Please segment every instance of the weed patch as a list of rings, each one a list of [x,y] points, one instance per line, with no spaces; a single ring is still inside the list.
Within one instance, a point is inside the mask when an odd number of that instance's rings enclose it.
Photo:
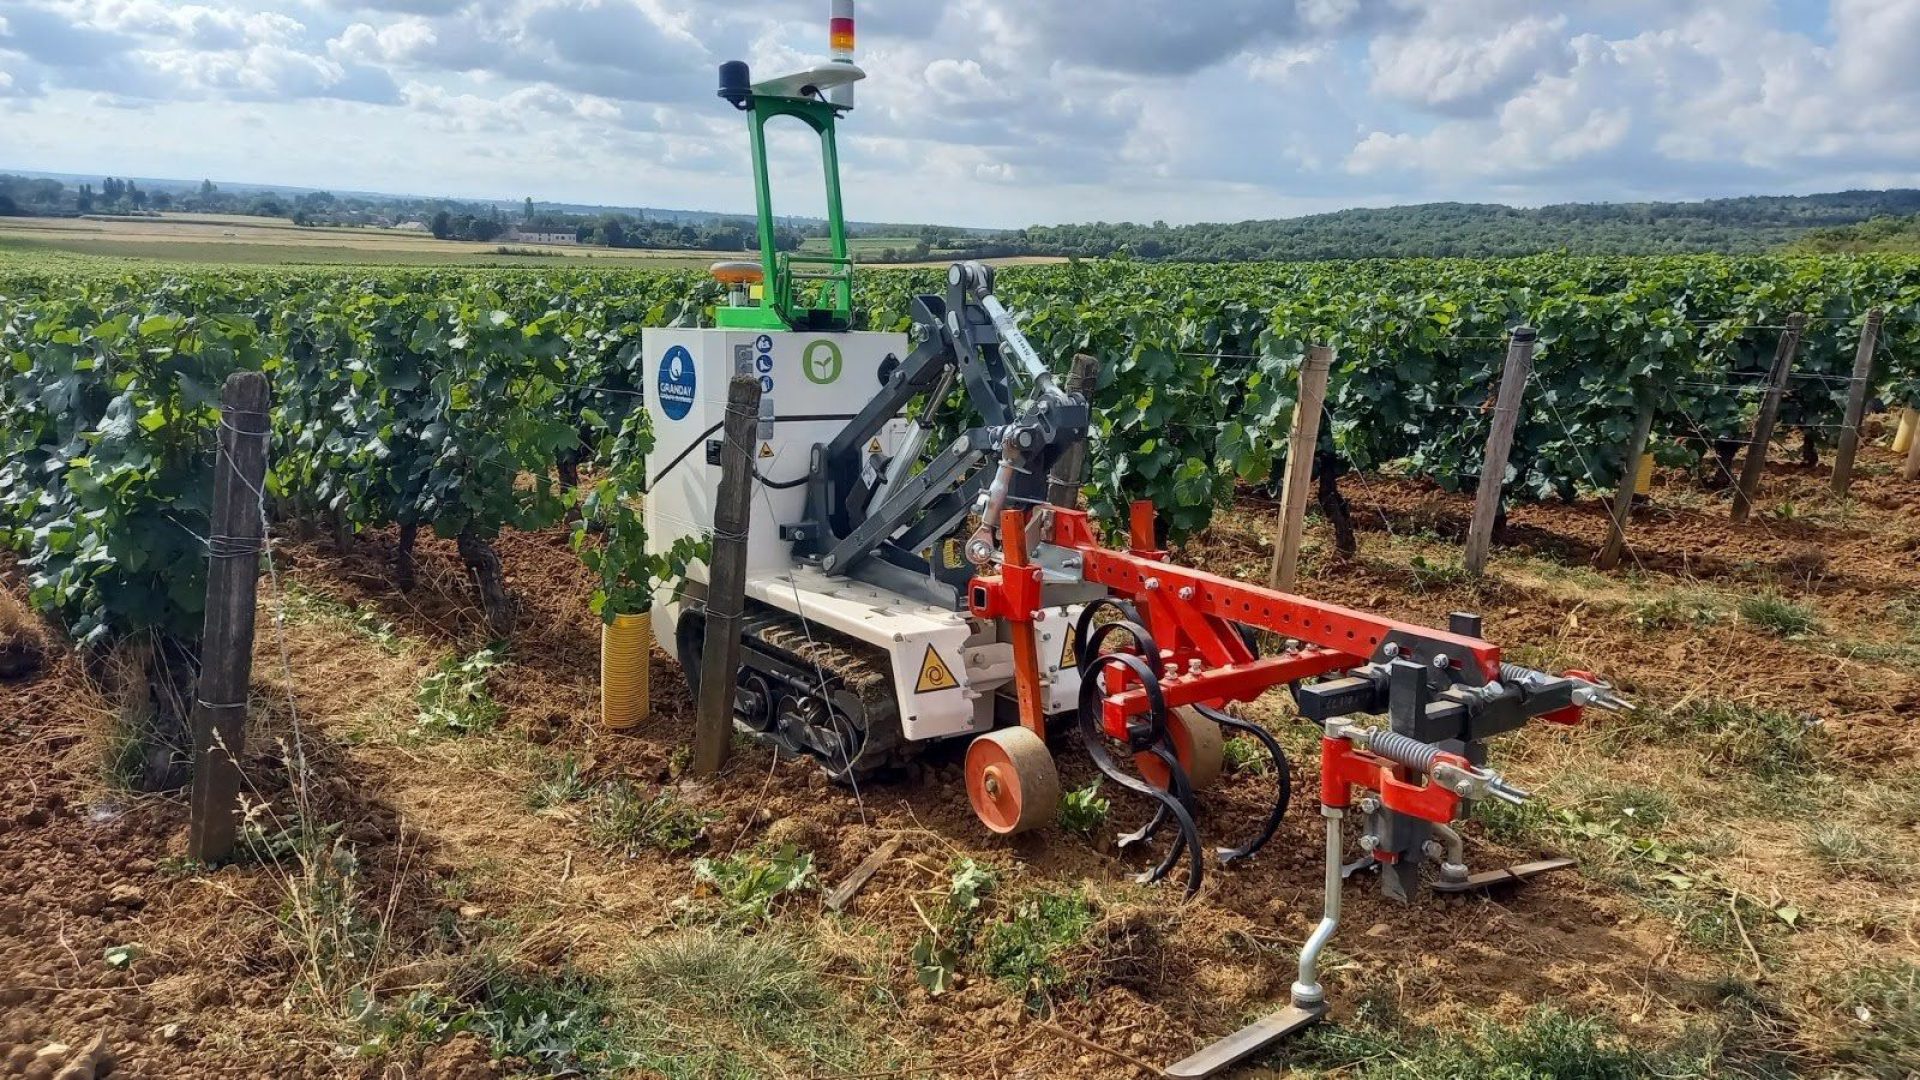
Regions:
[[[1707,627],[1719,623],[1722,613],[1717,601],[1711,594],[1683,591],[1667,591],[1654,598],[1638,603],[1631,609],[1630,620],[1636,628],[1644,630],[1669,630]]]
[[[1515,1025],[1484,1023],[1473,1038],[1446,1031],[1400,1023],[1390,1008],[1375,1001],[1362,1006],[1352,1023],[1314,1027],[1303,1037],[1300,1049],[1289,1056],[1288,1063],[1322,1069],[1352,1070],[1354,1075],[1383,1080],[1427,1080],[1436,1076],[1457,1080],[1517,1080],[1548,1076],[1558,1080],[1640,1080],[1655,1077],[1710,1076],[1712,1063],[1637,1049],[1601,1020],[1571,1016],[1553,1009],[1537,1010]]]
[[[785,845],[769,854],[749,853],[721,858],[703,858],[695,862],[695,880],[712,889],[723,905],[725,917],[740,922],[754,922],[771,918],[775,904],[781,897],[812,890],[816,883],[811,855],[800,851],[792,845]]]
[[[583,801],[592,793],[592,789],[585,779],[579,758],[570,754],[550,762],[545,772],[528,794],[528,807],[536,811],[548,809],[565,804]]]
[[[1258,776],[1265,776],[1271,773],[1273,768],[1273,759],[1264,746],[1256,739],[1245,736],[1235,736],[1223,742],[1223,765],[1229,771],[1235,773],[1246,773]]]
[[[513,970],[488,958],[481,960],[470,991],[458,995],[420,990],[393,1007],[368,1008],[361,1018],[362,1041],[357,1050],[361,1057],[380,1057],[411,1045],[436,1044],[467,1032],[483,1039],[493,1060],[513,1059],[522,1063],[522,1075],[549,1077],[611,1077],[640,1065],[639,1053],[623,1045],[618,1013],[611,1003],[607,984],[566,967],[553,975]]]
[[[336,840],[327,845],[299,852],[288,872],[278,923],[282,941],[294,964],[296,993],[306,998],[319,1013],[345,1019],[365,1014],[373,981],[388,959],[388,941],[383,924],[370,916],[359,860],[345,840]]]
[[[932,917],[915,902],[916,909],[927,927],[927,932],[919,937],[912,949],[910,959],[916,979],[929,994],[936,996],[952,988],[964,954],[970,950],[979,926],[981,909],[987,897],[998,888],[998,878],[991,869],[970,858],[960,857],[951,864],[948,893]]]
[[[1455,561],[1428,560],[1425,556],[1416,554],[1411,558],[1408,569],[1415,587],[1422,591],[1432,588],[1442,588],[1469,582],[1470,576],[1462,563]]]
[[[412,731],[415,735],[430,738],[462,736],[493,730],[503,713],[491,695],[488,684],[490,675],[503,660],[499,649],[488,647],[466,656],[450,655],[442,660],[430,674],[423,679],[416,696],[417,712]]]
[[[1059,815],[1059,823],[1063,829],[1085,835],[1091,835],[1105,823],[1109,815],[1111,801],[1099,795],[1101,781],[1097,778],[1084,787],[1068,791],[1063,794]]]
[[[1765,709],[1722,701],[1701,701],[1666,713],[1668,725],[1699,737],[1710,760],[1744,770],[1766,779],[1780,778],[1815,767],[1819,762],[1824,732],[1816,719],[1779,710]]]
[[[1854,1028],[1841,1050],[1841,1059],[1862,1066],[1871,1076],[1910,1077],[1920,1072],[1920,965],[1904,963],[1872,968],[1859,974],[1845,996]]]
[[[1065,954],[1081,944],[1096,922],[1097,908],[1085,893],[1042,893],[1020,900],[1006,918],[987,927],[980,939],[978,961],[983,972],[1027,993],[1030,1005],[1040,1005],[1051,991],[1068,986],[1070,976],[1060,961]]]
[[[388,655],[396,656],[406,651],[411,644],[389,621],[382,618],[374,611],[351,606],[302,586],[292,581],[286,588],[285,607],[287,615],[294,621],[320,621],[347,628]]]
[[[590,834],[597,842],[628,857],[632,857],[646,850],[658,850],[676,853],[689,851],[704,839],[706,827],[719,818],[718,814],[689,806],[671,789],[662,788],[649,797],[628,782],[620,779],[603,785],[589,799],[588,823]]]
[[[734,930],[689,930],[642,943],[622,975],[622,1009],[633,1027],[627,1038],[640,1069],[671,1079],[785,1075],[828,1075],[900,1064],[896,1051],[882,1051],[883,1042],[865,1040],[840,1017],[841,1000],[824,986],[818,959],[807,945],[777,934],[743,935]]]
[[[1771,592],[1764,592],[1744,597],[1739,604],[1739,614],[1744,621],[1782,637],[1799,637],[1812,632],[1818,623],[1812,609]]]

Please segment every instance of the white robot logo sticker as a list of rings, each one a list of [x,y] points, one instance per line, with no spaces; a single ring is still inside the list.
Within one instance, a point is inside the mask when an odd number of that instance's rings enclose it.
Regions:
[[[661,363],[658,387],[658,398],[666,418],[677,421],[685,418],[691,410],[694,401],[696,380],[693,360],[685,347],[676,345],[668,350]]]

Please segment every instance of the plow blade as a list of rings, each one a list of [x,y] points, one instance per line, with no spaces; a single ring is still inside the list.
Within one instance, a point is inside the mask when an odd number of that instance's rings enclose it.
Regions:
[[[1577,860],[1569,858],[1553,858],[1517,864],[1474,874],[1459,882],[1433,882],[1432,887],[1436,892],[1457,893],[1486,889],[1523,881],[1544,873],[1569,868],[1577,865]]]
[[[1163,1075],[1180,1080],[1196,1080],[1213,1076],[1295,1034],[1323,1018],[1326,1011],[1324,1007],[1304,1008],[1290,1005],[1248,1025],[1167,1068]]]

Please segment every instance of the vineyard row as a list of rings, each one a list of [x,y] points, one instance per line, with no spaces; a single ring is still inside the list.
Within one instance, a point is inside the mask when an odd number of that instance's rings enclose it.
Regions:
[[[650,365],[639,352],[640,328],[706,320],[718,292],[689,272],[441,271],[285,272],[0,273],[0,529],[29,574],[35,599],[85,641],[151,630],[189,650],[200,624],[218,387],[235,370],[263,370],[273,382],[270,500],[276,511],[352,530],[398,526],[402,583],[412,537],[423,527],[456,541],[485,584],[498,570],[487,543],[502,530],[550,527],[584,504],[589,518],[622,515],[612,546],[588,537],[579,546],[601,577],[607,610],[630,607],[665,566],[644,563],[628,504],[639,492],[650,438],[639,403]],[[1063,365],[1077,351],[1102,357],[1089,488],[1096,511],[1148,497],[1177,534],[1199,529],[1238,484],[1269,482],[1291,425],[1297,372],[1310,342],[1336,349],[1321,447],[1331,471],[1401,465],[1452,490],[1476,481],[1507,337],[1522,323],[1539,328],[1532,388],[1510,452],[1507,497],[1526,501],[1612,487],[1638,413],[1652,407],[1655,454],[1670,466],[1730,453],[1745,438],[1786,316],[1804,311],[1809,323],[1780,408],[1779,430],[1813,456],[1836,441],[1865,312],[1884,311],[1872,391],[1887,406],[1920,406],[1920,260],[1900,257],[1543,258],[1197,266],[1105,262],[1003,270],[999,290],[1042,352]],[[938,287],[935,272],[867,273],[858,303],[876,329],[901,326],[910,296]]]

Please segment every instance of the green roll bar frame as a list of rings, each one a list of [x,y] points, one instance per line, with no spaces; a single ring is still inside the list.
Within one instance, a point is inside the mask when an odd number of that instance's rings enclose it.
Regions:
[[[839,178],[835,126],[843,107],[821,100],[753,94],[749,119],[755,187],[763,298],[758,306],[715,308],[716,325],[723,328],[786,330],[845,330],[852,326],[853,264],[848,255]],[[769,120],[783,116],[796,118],[816,132],[821,142],[831,251],[831,256],[805,256],[775,250],[775,222],[767,162],[765,127]],[[828,307],[816,307],[802,298],[803,290],[825,298]]]

